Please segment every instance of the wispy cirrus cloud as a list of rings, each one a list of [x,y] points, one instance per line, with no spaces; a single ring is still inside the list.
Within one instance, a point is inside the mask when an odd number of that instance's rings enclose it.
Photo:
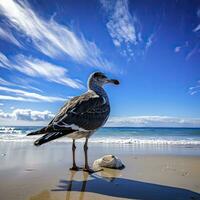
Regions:
[[[179,117],[161,116],[129,116],[127,117],[111,117],[106,124],[106,126],[116,126],[135,127],[200,127],[200,118],[183,118]]]
[[[64,101],[66,101],[66,99],[61,97],[58,97],[46,96],[36,93],[32,92],[28,92],[24,90],[10,88],[8,87],[0,86],[0,91],[3,92],[8,93],[13,95],[15,96],[3,95],[1,93],[0,98],[0,100],[10,100],[21,101],[34,102],[38,102],[42,101],[47,102]]]
[[[188,60],[193,56],[196,54],[200,53],[198,52],[199,50],[200,43],[197,43],[196,45],[189,50],[185,58],[187,60]]]
[[[101,50],[96,46],[96,44],[85,39],[84,35],[78,35],[76,34],[66,26],[58,23],[52,18],[50,20],[46,20],[41,17],[34,12],[29,3],[25,1],[20,1],[8,0],[6,1],[0,1],[0,13],[6,18],[8,23],[10,27],[14,28],[18,33],[25,37],[29,38],[33,46],[39,51],[48,56],[52,58],[57,58],[67,56],[73,60],[79,63],[86,64],[94,67],[98,67],[106,69],[111,69],[112,65],[109,61],[103,58]]]
[[[188,37],[188,41],[186,41],[184,45],[181,46],[181,50],[186,50],[186,55],[185,59],[188,61],[189,60],[196,55],[197,57],[200,51],[199,33],[200,29],[200,24],[197,24],[193,30],[192,29],[193,33],[193,39],[189,38]],[[197,19],[198,18],[200,18],[199,11],[200,13],[199,8],[198,8],[196,12]],[[193,42],[194,38],[196,38],[197,42]]]
[[[191,40],[189,40],[185,41],[182,45],[179,45],[174,48],[174,52],[176,53],[180,53],[181,52],[185,54],[185,60],[187,61],[191,59],[194,55],[198,55],[199,51],[200,43],[198,42],[194,44]]]
[[[54,116],[54,114],[47,110],[43,111],[39,111],[28,109],[14,109],[11,113],[7,113],[7,112],[0,111],[0,118],[5,119],[19,120],[30,121],[47,121],[51,120]]]
[[[31,57],[27,57],[20,55],[19,55],[15,57],[15,61],[17,64],[16,66],[15,64],[15,69],[29,76],[34,77],[41,77],[46,79],[46,80],[60,84],[69,86],[73,88],[80,88],[82,87],[82,83],[81,85],[80,81],[69,78],[67,75],[68,69],[67,71],[66,67],[58,66],[42,60]]]
[[[0,85],[7,85],[8,86],[10,85],[13,86],[11,85],[16,86],[16,84],[10,82],[0,77]]]
[[[28,84],[25,79],[21,80],[22,79],[19,79],[21,83],[22,81],[24,84],[25,85],[18,84],[20,83],[15,83],[8,81],[3,78],[0,77],[0,85],[13,86],[25,89],[29,89],[34,90],[41,92],[43,92],[41,90]]]
[[[200,92],[200,80],[198,80],[196,85],[189,88],[189,93],[190,95],[194,95]]]
[[[198,32],[200,29],[200,24],[196,25],[196,26],[193,30],[193,32]],[[196,12],[197,17],[200,18],[200,8],[198,8]]]
[[[0,52],[0,67],[7,68],[11,68],[12,66],[11,67],[12,64],[9,60],[4,54]]]
[[[157,32],[157,30],[154,31],[154,32],[149,35],[149,37],[147,37],[147,40],[145,46],[145,51],[149,51],[148,50],[152,45],[155,39],[155,36]]]
[[[2,95],[0,95],[0,100],[6,100],[10,101],[10,100],[14,101],[18,101],[31,102],[38,102],[38,100],[30,98],[21,97],[17,96]]]
[[[193,30],[193,32],[198,32],[200,29],[200,24],[198,24]]]
[[[135,45],[138,43],[139,39],[137,35],[136,30],[134,23],[136,23],[136,18],[133,18],[129,12],[128,5],[128,1],[126,0],[118,0],[114,2],[112,1],[102,0],[100,1],[101,3],[103,8],[106,12],[108,16],[108,21],[106,24],[106,26],[115,46],[123,48],[123,46],[125,46],[124,50],[126,54],[127,53],[132,54],[133,53],[130,47],[131,44]]]
[[[102,7],[105,12],[107,16],[107,21],[106,26],[110,36],[111,36],[113,43],[116,47],[120,49],[121,56],[122,55],[128,57],[129,59],[138,56],[144,55],[151,46],[152,46],[157,29],[153,30],[148,36],[148,34],[144,37],[143,38],[142,31],[141,26],[142,26],[139,20],[136,16],[137,15],[132,15],[129,11],[129,4],[128,0],[119,0],[115,1],[107,0],[100,0]]]
[[[21,43],[14,37],[12,33],[7,30],[6,30],[1,27],[0,28],[0,38],[1,38],[11,43],[12,43],[21,48],[23,47]]]
[[[18,71],[31,77],[41,77],[47,80],[48,81],[53,82],[64,85],[69,86],[73,88],[79,88],[83,87],[80,81],[69,78],[67,75],[68,70],[64,67],[52,64],[46,61],[31,57],[27,57],[22,55],[18,55],[10,59],[7,58],[4,54],[0,53],[0,66],[9,69],[13,69]]]

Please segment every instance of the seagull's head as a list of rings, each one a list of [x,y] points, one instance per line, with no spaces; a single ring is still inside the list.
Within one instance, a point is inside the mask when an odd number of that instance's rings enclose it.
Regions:
[[[108,83],[111,83],[115,85],[119,85],[119,81],[115,79],[109,79],[104,73],[100,72],[96,72],[92,74],[91,74],[88,80],[89,87],[94,84],[99,86],[101,87]]]

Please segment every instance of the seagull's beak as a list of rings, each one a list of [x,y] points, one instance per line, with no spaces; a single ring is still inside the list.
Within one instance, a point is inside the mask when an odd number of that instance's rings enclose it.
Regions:
[[[111,84],[119,85],[120,83],[118,80],[114,79],[107,79],[107,83],[113,83]]]

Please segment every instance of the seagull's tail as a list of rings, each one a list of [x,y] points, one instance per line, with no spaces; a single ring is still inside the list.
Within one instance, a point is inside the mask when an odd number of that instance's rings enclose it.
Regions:
[[[68,130],[60,132],[51,132],[46,134],[35,141],[34,144],[35,146],[39,146],[50,141],[64,136],[73,132],[75,131],[71,129],[69,130]]]
[[[49,127],[45,127],[37,131],[29,133],[26,135],[29,136],[36,135],[43,134],[47,133],[49,130],[50,132]]]
[[[29,136],[35,135],[44,134],[46,132],[46,127],[43,128],[37,131],[29,133],[26,135]]]

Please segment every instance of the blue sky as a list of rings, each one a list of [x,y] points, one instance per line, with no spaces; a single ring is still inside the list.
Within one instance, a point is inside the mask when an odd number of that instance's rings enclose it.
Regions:
[[[106,86],[112,107],[111,116],[107,126],[200,126],[200,39],[200,1],[169,0],[151,1],[147,0],[127,1],[110,1],[106,0],[86,1],[76,1],[52,0],[51,2],[43,0],[23,1],[6,0],[0,2],[0,125],[39,125],[46,124],[55,114],[67,99],[80,94],[86,91],[87,78],[91,72],[98,71],[104,72],[110,77],[119,79],[121,83],[119,87],[111,86]]]

